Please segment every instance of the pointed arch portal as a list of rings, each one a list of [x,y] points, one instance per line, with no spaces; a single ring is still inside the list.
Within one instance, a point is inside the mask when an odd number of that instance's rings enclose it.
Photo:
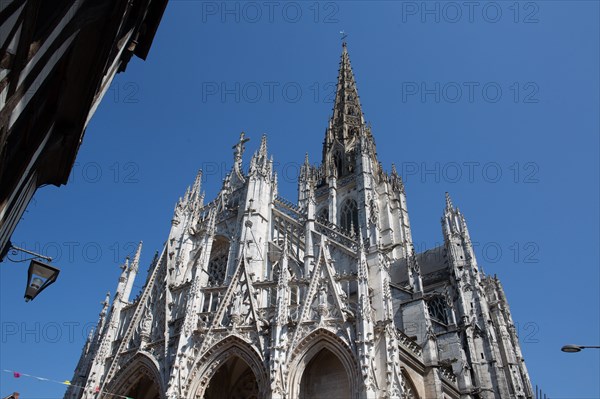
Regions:
[[[143,375],[124,395],[131,398],[140,399],[160,399],[159,387],[149,376]]]
[[[311,360],[306,367],[302,376],[300,387],[300,399],[326,399],[351,398],[350,382],[346,371],[342,363],[336,355],[326,348],[322,348]]]
[[[298,399],[320,398],[335,399],[358,399],[361,386],[361,376],[353,351],[344,340],[333,332],[323,328],[318,328],[299,341],[291,353],[291,361],[288,367],[289,372],[287,385],[289,398]]]
[[[269,376],[264,363],[256,348],[246,341],[237,336],[231,335],[213,345],[204,355],[197,359],[189,375],[188,384],[189,399],[260,399],[268,397]]]
[[[145,352],[139,352],[127,361],[116,375],[114,379],[108,383],[105,390],[108,392],[114,392],[121,396],[139,399],[164,399],[165,388],[162,383],[158,363],[154,357]]]
[[[204,395],[204,399],[259,399],[259,391],[257,379],[253,372],[246,362],[237,356],[232,356],[223,364],[218,369],[211,379],[207,387]]]

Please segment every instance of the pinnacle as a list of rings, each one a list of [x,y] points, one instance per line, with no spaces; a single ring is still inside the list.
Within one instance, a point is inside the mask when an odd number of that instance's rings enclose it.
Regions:
[[[198,197],[200,193],[201,182],[203,174],[203,172],[200,168],[197,173],[191,192],[191,196]]]
[[[263,168],[267,166],[268,159],[267,146],[267,137],[264,133],[261,137],[261,141],[259,149],[254,153],[253,158],[251,162],[256,167]]]
[[[140,241],[140,243],[138,245],[133,261],[132,261],[130,269],[136,269],[139,267],[139,263],[141,255],[142,245],[143,245],[143,241]]]
[[[452,211],[453,207],[452,201],[450,196],[448,192],[445,193],[446,203],[446,210],[448,211]]]
[[[261,138],[261,142],[259,152],[259,156],[262,157],[267,157],[267,138],[266,134],[263,134]]]

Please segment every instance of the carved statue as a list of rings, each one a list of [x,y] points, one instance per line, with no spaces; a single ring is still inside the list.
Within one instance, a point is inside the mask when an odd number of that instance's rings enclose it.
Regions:
[[[379,212],[374,196],[370,196],[369,201],[369,223],[373,225],[377,225],[378,220]]]
[[[241,314],[242,300],[242,295],[239,291],[234,294],[234,297],[232,303],[231,314],[234,315],[239,315]]]
[[[326,287],[327,286],[323,285],[319,288],[319,305],[323,306],[327,306],[327,294]]]
[[[147,307],[146,310],[144,318],[141,324],[141,334],[145,336],[149,336],[150,335],[152,326],[153,318],[151,310]]]

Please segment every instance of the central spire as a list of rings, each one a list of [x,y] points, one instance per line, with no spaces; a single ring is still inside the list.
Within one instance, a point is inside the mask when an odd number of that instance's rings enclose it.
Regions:
[[[338,77],[336,93],[332,116],[327,129],[323,150],[323,162],[326,163],[329,154],[334,147],[338,146],[345,153],[350,151],[354,146],[365,124],[364,118],[359,99],[355,78],[353,73],[347,48],[346,42],[342,43],[342,52]]]

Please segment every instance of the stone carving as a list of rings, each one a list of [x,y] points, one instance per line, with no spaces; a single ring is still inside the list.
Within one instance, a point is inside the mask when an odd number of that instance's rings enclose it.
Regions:
[[[242,308],[242,302],[243,300],[242,295],[239,291],[234,294],[233,301],[231,307],[230,316],[233,326],[237,326],[240,323],[242,314],[241,315]]]
[[[148,309],[142,322],[141,327],[141,332],[142,336],[149,337],[151,333],[152,324],[153,320],[152,312]]]
[[[379,217],[379,210],[375,199],[374,196],[369,195],[368,199],[369,207],[369,223],[374,226],[377,226]]]

